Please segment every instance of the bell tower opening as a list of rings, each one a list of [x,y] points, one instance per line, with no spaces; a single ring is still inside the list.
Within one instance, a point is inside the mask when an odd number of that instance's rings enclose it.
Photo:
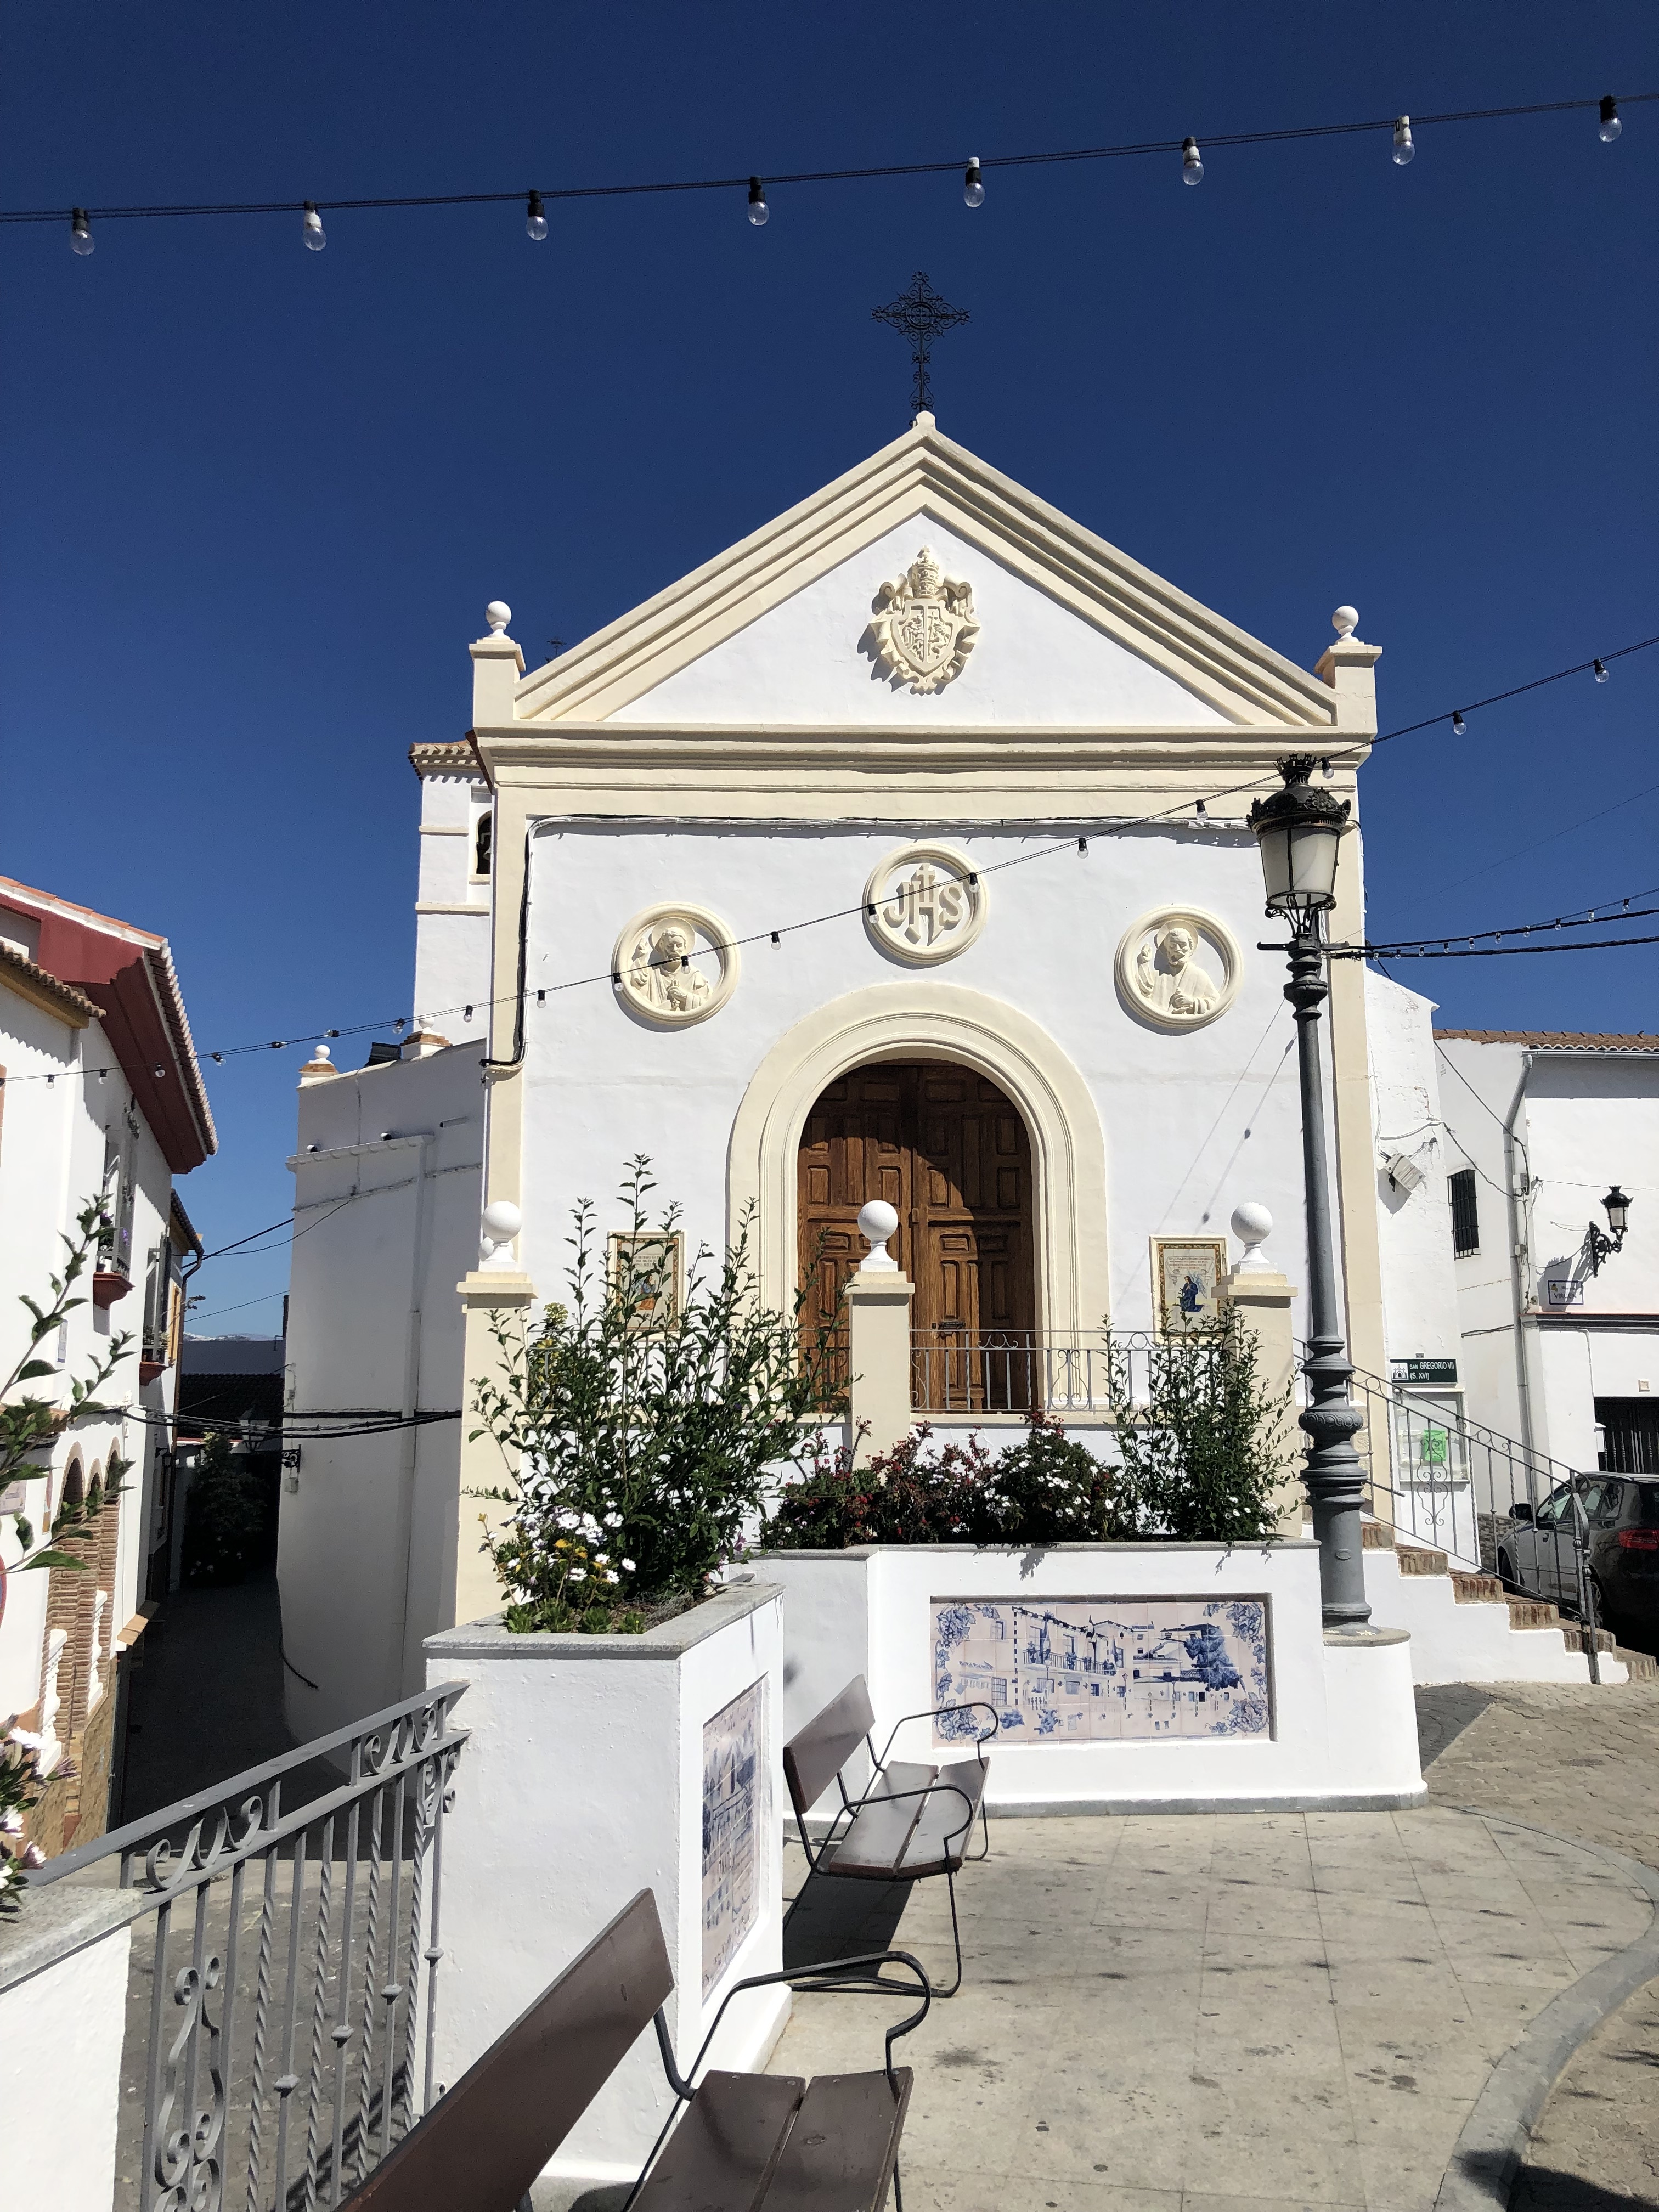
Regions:
[[[807,1118],[797,1156],[800,1281],[809,1292],[803,1319],[808,1328],[833,1322],[846,1279],[859,1267],[866,1248],[856,1224],[860,1206],[875,1198],[893,1205],[900,1220],[889,1252],[914,1282],[912,1400],[920,1412],[1023,1411],[1031,1406],[1036,1368],[1036,1255],[1030,1140],[1020,1111],[997,1084],[969,1067],[943,1060],[895,1060],[861,1066],[836,1079],[821,1094]]]

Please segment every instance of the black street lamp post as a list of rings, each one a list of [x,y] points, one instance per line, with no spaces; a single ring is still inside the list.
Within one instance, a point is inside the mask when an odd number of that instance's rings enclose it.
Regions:
[[[1320,1556],[1323,1617],[1326,1632],[1364,1631],[1370,1617],[1364,1588],[1362,1532],[1364,1471],[1351,1442],[1364,1419],[1349,1400],[1352,1371],[1339,1319],[1318,1027],[1328,987],[1321,918],[1333,905],[1340,841],[1350,825],[1351,803],[1310,785],[1315,758],[1294,755],[1278,763],[1285,788],[1253,805],[1249,820],[1261,847],[1269,916],[1288,919],[1292,931],[1285,996],[1295,1011],[1297,1035],[1310,1277],[1310,1331],[1304,1370],[1310,1396],[1299,1423],[1310,1439],[1304,1472]]]

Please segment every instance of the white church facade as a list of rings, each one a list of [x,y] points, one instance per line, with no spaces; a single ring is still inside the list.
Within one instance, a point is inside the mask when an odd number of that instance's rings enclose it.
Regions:
[[[857,1209],[881,1196],[901,1215],[893,1252],[914,1283],[918,1376],[986,1341],[1060,1347],[1159,1327],[1160,1255],[1174,1239],[1230,1265],[1229,1216],[1245,1200],[1272,1211],[1272,1262],[1304,1281],[1301,1133],[1291,1017],[1247,811],[1287,755],[1311,755],[1358,814],[1358,775],[1376,730],[1375,648],[1346,617],[1310,669],[1259,642],[943,436],[924,414],[907,434],[752,536],[544,666],[527,672],[502,606],[473,646],[473,726],[465,742],[413,748],[422,793],[414,1035],[398,1059],[349,1073],[315,1061],[301,1086],[295,1246],[288,1389],[296,1407],[450,1413],[470,1401],[462,1280],[478,1267],[481,1205],[504,1200],[523,1215],[510,1261],[542,1301],[560,1296],[572,1206],[592,1198],[608,1232],[625,1163],[647,1154],[660,1197],[681,1204],[687,1248],[720,1247],[751,1208],[763,1293],[786,1309],[808,1269],[818,1311],[863,1252]],[[495,1607],[477,1552],[467,1419],[306,1443],[283,1504],[280,1566],[293,1726],[307,1736],[416,1685],[423,1635]],[[1455,1353],[1455,1313],[1443,1180],[1403,1197],[1380,1167],[1378,1116],[1399,1118],[1410,1066],[1376,1089],[1372,1029],[1433,1070],[1426,1003],[1335,961],[1324,1031],[1343,1297],[1355,1363],[1386,1376],[1390,1354]],[[1344,839],[1332,938],[1364,938],[1364,839]],[[988,1425],[1018,1419],[1018,1391],[972,1404]]]

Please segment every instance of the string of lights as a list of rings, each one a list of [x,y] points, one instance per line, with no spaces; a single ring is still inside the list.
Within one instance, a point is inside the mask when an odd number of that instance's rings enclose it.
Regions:
[[[1659,943],[1659,933],[1595,940],[1484,946],[1451,946],[1443,942],[1424,947],[1333,945],[1328,948],[1330,958],[1465,958],[1589,952]]]
[[[1612,663],[1659,645],[1658,634],[1471,702],[1466,708],[1454,709],[1344,746],[1334,744],[1322,763],[1328,775],[1345,750],[1370,750],[1449,721],[1459,732],[1466,714],[1583,674],[1591,674],[1599,685],[1608,680]],[[246,1056],[283,1051],[389,1030],[399,1037],[412,1026],[410,1016],[402,1015],[228,1046],[202,1054],[216,1066]],[[1227,800],[1278,789],[1277,778],[1257,776],[1194,799],[1183,799],[1165,808],[1131,818],[1136,826],[1186,818],[1192,827],[1212,826],[1211,809]],[[699,949],[691,957],[708,957],[726,950],[766,942],[781,946],[783,938],[865,913],[867,902],[861,901],[819,915],[770,927]],[[988,865],[976,873],[999,872],[1074,851],[1086,855],[1090,836],[1080,835]],[[526,985],[523,994],[527,1001],[532,989],[537,1005],[564,993],[618,981],[613,969],[538,986]],[[428,1010],[422,1018],[435,1022],[458,1016],[470,1022],[477,1013],[520,1005],[518,989],[456,1006]],[[119,1072],[112,1063],[83,1069],[0,1075],[0,1091],[21,1082],[106,1079]],[[1595,921],[1595,910],[1577,909],[1575,914],[1502,931],[1476,931],[1474,939],[1573,926]],[[1395,946],[1348,948],[1343,957],[1373,957],[1373,951],[1414,957],[1419,947],[1451,944],[1452,937],[1443,936]],[[1620,900],[1621,917],[1632,900],[1653,895],[1637,891]],[[1286,732],[1287,745],[1296,741]]]
[[[765,227],[770,214],[767,180],[749,175],[425,194],[206,202],[138,203],[82,207],[0,210],[0,224],[70,223],[72,249],[82,257],[94,251],[93,222],[301,215],[302,243],[312,251],[322,251],[328,243],[322,213],[378,212],[436,208],[521,204],[529,240],[544,243],[549,235],[548,204],[746,191],[747,218],[755,228]],[[1600,140],[1613,144],[1623,132],[1622,109],[1659,100],[1659,93],[1638,93],[1357,120],[1236,131],[1209,136],[1203,145],[1213,151],[1385,133],[1395,166],[1405,167],[1414,159],[1419,130],[1594,111]],[[1096,146],[772,173],[770,185],[790,187],[960,173],[964,204],[974,210],[986,202],[985,172],[1177,155],[1184,184],[1198,186],[1207,173],[1198,137],[1190,135]]]

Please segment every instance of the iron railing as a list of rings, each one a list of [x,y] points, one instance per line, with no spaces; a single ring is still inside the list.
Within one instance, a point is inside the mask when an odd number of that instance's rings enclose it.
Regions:
[[[467,1686],[453,1681],[400,1703],[50,1862],[30,1877],[31,1886],[102,1875],[113,1861],[119,1887],[142,1891],[154,1911],[154,1945],[136,1948],[123,2079],[116,2212],[309,2211],[338,2203],[410,2129],[433,2099],[443,1822],[465,1732],[453,1726],[452,1710]],[[284,1811],[283,1788],[310,1784],[307,1801]]]
[[[1036,1331],[992,1330],[975,1332],[948,1324],[915,1332],[912,1340],[912,1405],[919,1412],[945,1414],[1026,1413],[1041,1407],[1056,1416],[1111,1413],[1115,1377],[1120,1397],[1136,1406],[1146,1403],[1156,1340],[1146,1332],[1041,1333]]]
[[[1575,1614],[1589,1631],[1597,1628],[1595,1582],[1589,1560],[1589,1519],[1585,1489],[1594,1478],[1468,1418],[1458,1405],[1433,1400],[1356,1368],[1351,1388],[1366,1422],[1353,1441],[1366,1471],[1369,1511],[1401,1534],[1445,1553],[1453,1564],[1496,1577],[1512,1591],[1540,1598]],[[1600,1680],[1596,1636],[1586,1637],[1592,1679]]]

